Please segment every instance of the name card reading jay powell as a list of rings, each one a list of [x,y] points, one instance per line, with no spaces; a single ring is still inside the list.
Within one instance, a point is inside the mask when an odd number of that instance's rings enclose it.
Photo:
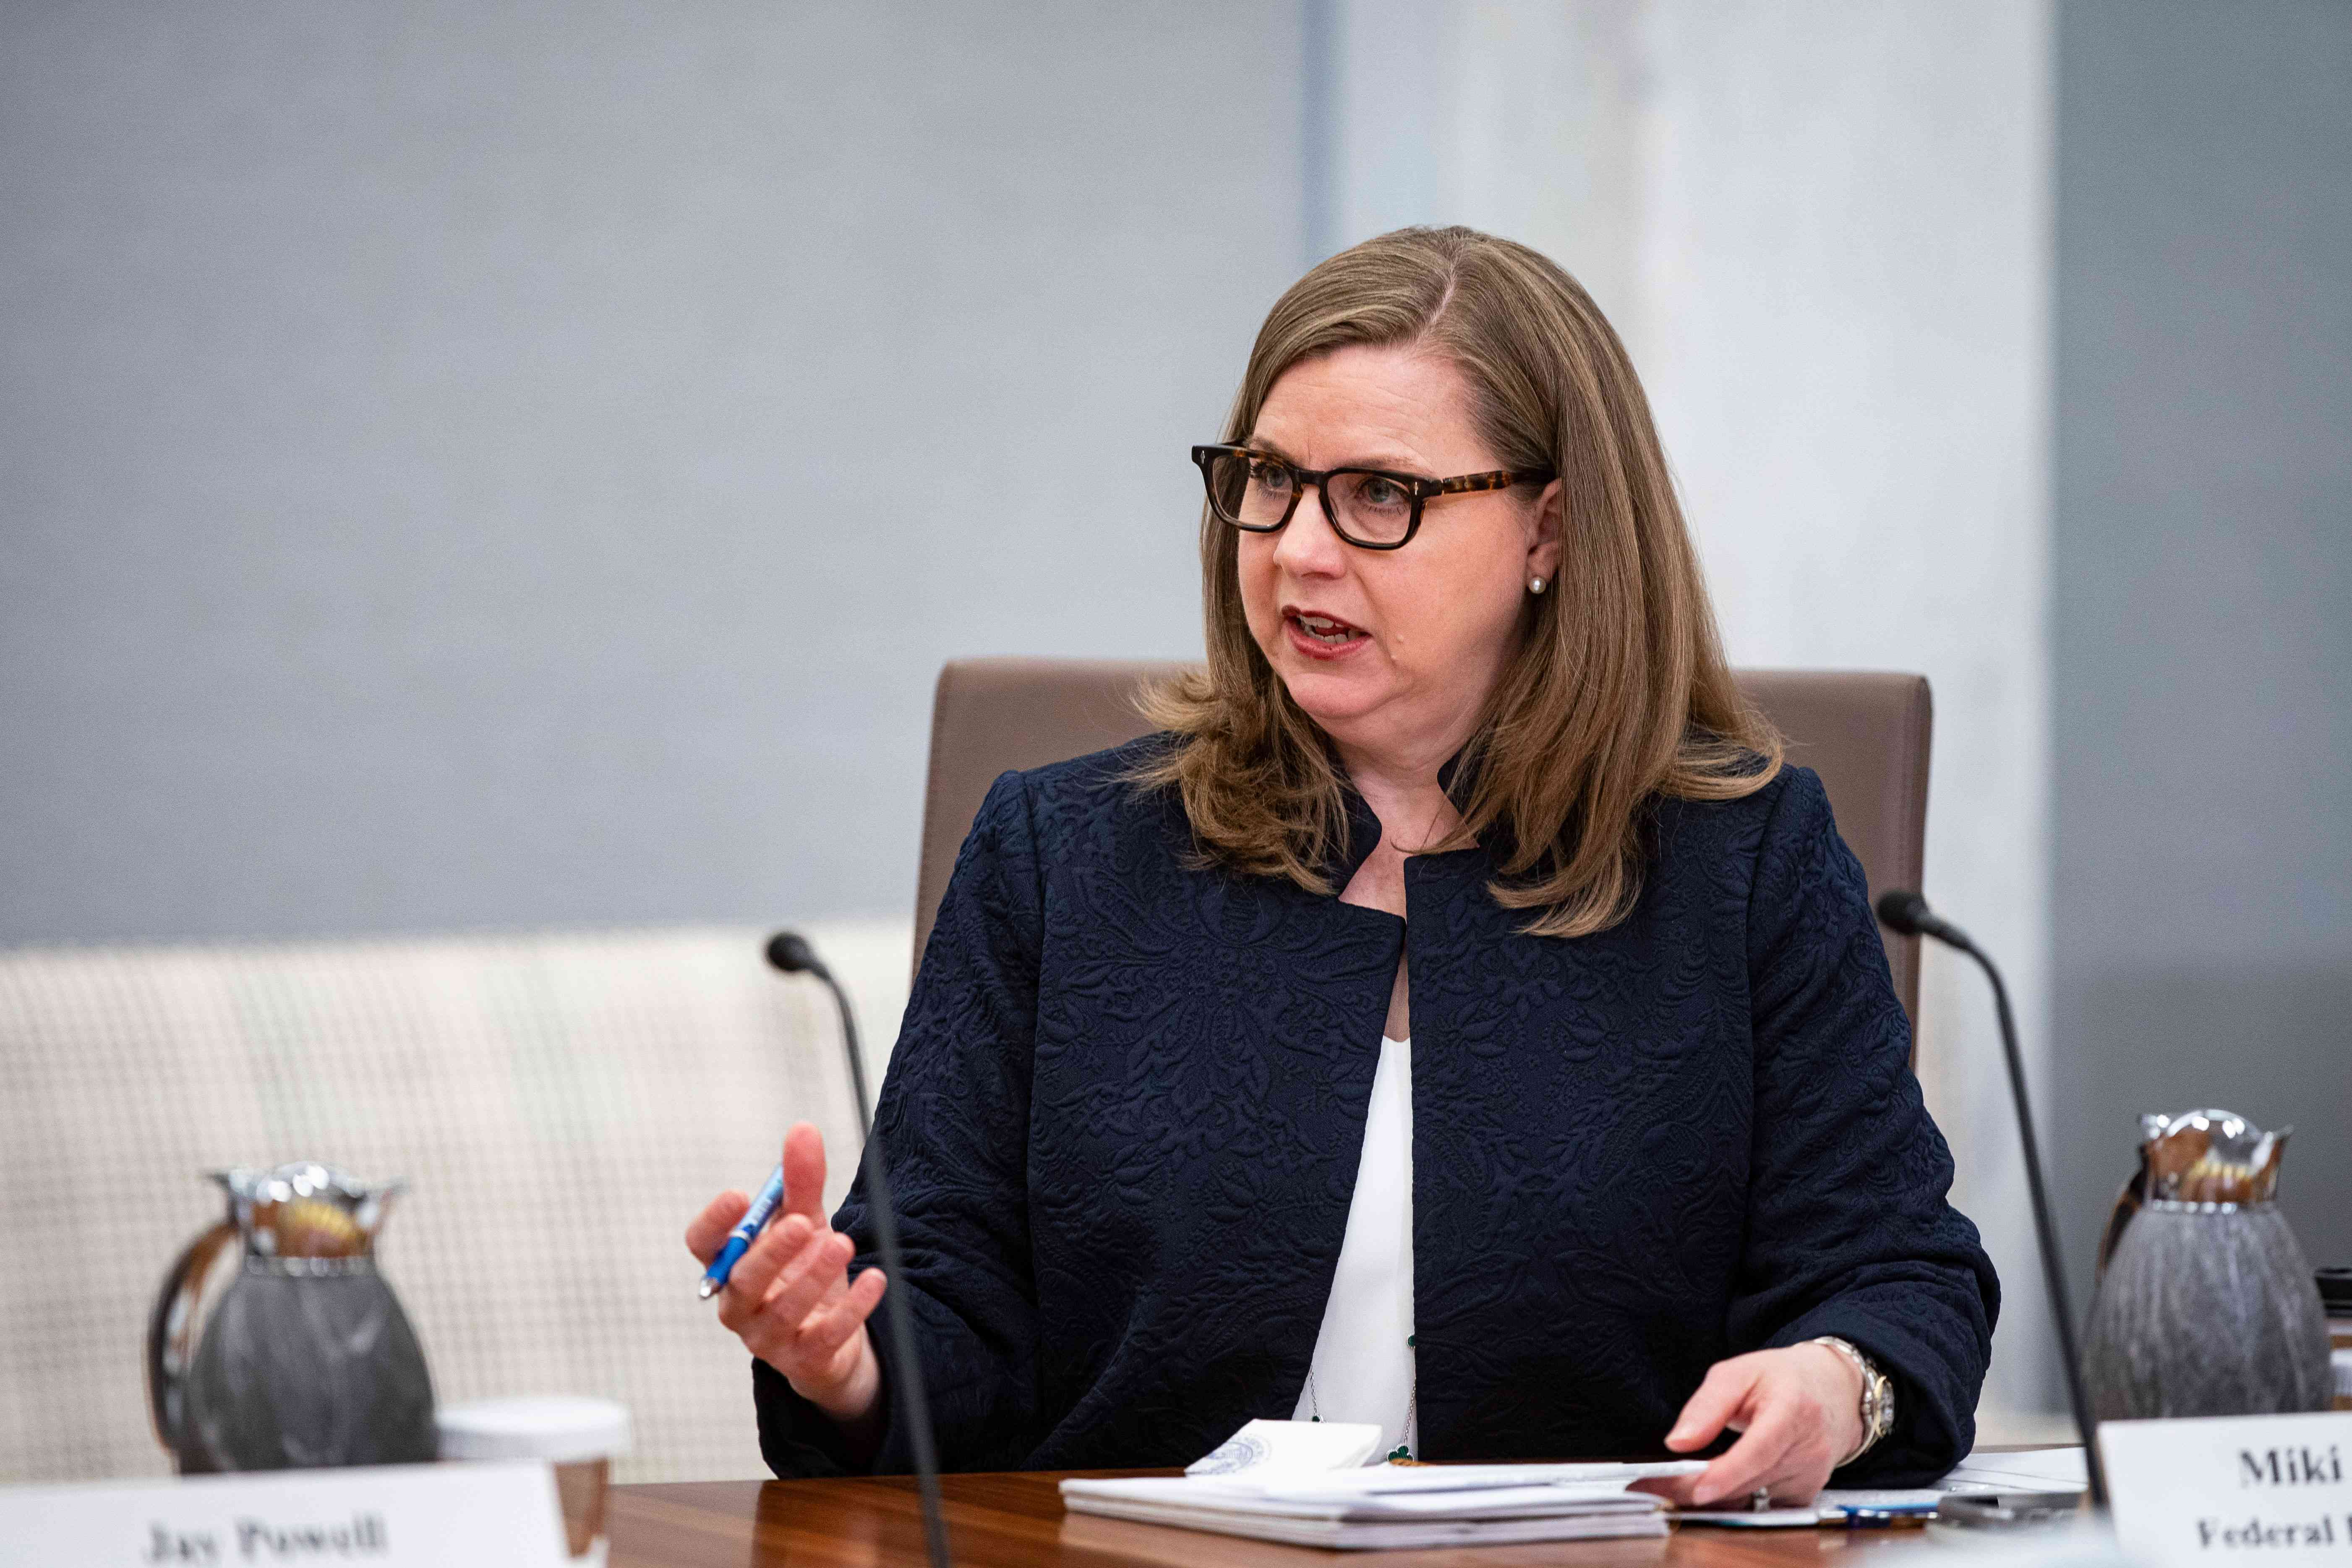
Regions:
[[[192,1477],[180,1479],[0,1488],[0,1568],[64,1565],[94,1568],[316,1568],[320,1565],[363,1564],[373,1568],[459,1568],[469,1563],[567,1568],[559,1499],[551,1466],[532,1463],[447,1463]]]
[[[2170,1568],[2242,1563],[2352,1566],[2352,1413],[2105,1422],[2097,1428],[2117,1541],[2129,1554]]]

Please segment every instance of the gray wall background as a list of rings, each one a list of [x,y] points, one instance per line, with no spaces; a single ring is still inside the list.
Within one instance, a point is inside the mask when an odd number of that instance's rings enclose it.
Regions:
[[[2058,10],[2054,673],[2055,763],[2053,1177],[2084,1291],[2104,1210],[2131,1167],[2137,1114],[2214,1104],[2301,1131],[2286,1157],[2283,1201],[2315,1263],[2352,1263],[2352,6],[2332,0],[2227,6],[2142,0],[2068,0]]]
[[[1214,437],[1262,313],[1301,267],[1300,16],[1287,5],[590,5],[10,4],[0,10],[0,942],[457,929],[909,911],[930,681],[945,657],[992,652],[1184,655],[1198,650],[1194,440]]]

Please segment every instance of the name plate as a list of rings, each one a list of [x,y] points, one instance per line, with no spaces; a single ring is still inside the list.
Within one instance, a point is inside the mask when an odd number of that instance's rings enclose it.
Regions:
[[[2352,1568],[2352,1412],[2105,1423],[2096,1428],[2117,1539],[2127,1553],[2171,1568],[2247,1563],[2306,1564]]]
[[[534,1463],[450,1463],[192,1477],[179,1479],[0,1488],[0,1568],[88,1564],[91,1568],[177,1568],[363,1564],[375,1568],[425,1568],[429,1565],[518,1564],[529,1568],[562,1568],[568,1561],[551,1467]]]

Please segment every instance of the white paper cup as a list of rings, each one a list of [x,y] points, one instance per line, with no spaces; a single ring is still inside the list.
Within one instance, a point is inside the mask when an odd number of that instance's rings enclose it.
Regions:
[[[488,1399],[440,1406],[436,1415],[439,1456],[443,1460],[541,1461],[553,1465],[570,1555],[594,1564],[604,1563],[608,1552],[605,1522],[610,1459],[628,1452],[631,1427],[626,1408],[614,1401],[590,1397],[538,1396]]]

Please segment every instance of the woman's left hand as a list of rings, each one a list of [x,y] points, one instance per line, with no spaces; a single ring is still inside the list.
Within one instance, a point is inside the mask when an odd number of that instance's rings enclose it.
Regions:
[[[1838,1461],[1855,1448],[1863,1437],[1860,1375],[1849,1361],[1826,1345],[1809,1343],[1735,1356],[1714,1364],[1664,1439],[1669,1449],[1685,1453],[1706,1447],[1727,1428],[1744,1435],[1697,1475],[1645,1481],[1639,1485],[1684,1507],[1741,1506],[1759,1489],[1768,1489],[1775,1505],[1801,1506],[1812,1501]]]

